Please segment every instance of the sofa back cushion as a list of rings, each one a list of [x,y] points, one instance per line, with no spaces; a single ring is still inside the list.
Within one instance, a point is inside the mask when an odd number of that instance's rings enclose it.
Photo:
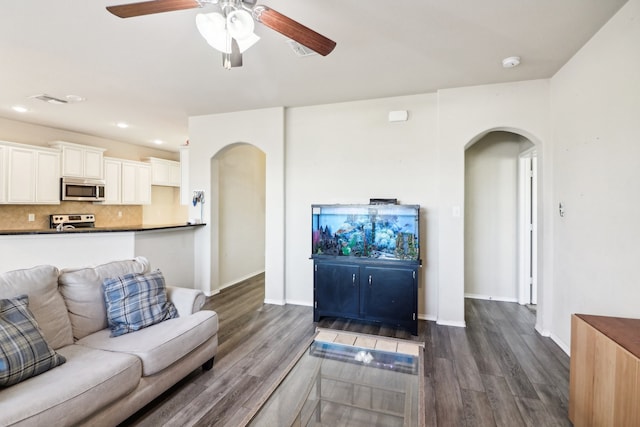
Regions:
[[[31,268],[0,273],[0,298],[6,299],[25,294],[28,296],[29,303],[28,307],[38,324],[46,342],[55,350],[73,343],[72,330],[64,300],[58,290],[58,277],[59,271],[55,266],[44,265]]]
[[[137,257],[132,260],[116,261],[94,267],[61,270],[59,278],[60,290],[68,309],[74,338],[79,339],[108,327],[107,321],[106,308],[102,286],[105,279],[132,274],[143,274],[149,272],[150,268],[148,260],[143,257]]]

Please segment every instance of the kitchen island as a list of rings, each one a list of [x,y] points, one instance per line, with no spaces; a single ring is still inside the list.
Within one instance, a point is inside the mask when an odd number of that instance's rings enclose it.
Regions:
[[[152,269],[160,268],[169,285],[194,288],[194,250],[195,233],[205,233],[206,224],[183,224],[147,225],[101,228],[82,228],[60,231],[53,229],[29,230],[0,230],[0,271],[6,271],[46,264],[54,265],[60,268],[73,268],[99,264],[121,259],[130,259],[140,255],[147,257],[151,263]]]

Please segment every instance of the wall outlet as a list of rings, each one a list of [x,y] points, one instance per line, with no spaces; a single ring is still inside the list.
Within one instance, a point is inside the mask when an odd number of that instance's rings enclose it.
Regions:
[[[35,220],[35,215],[33,213],[29,213],[28,216],[28,221],[30,222],[34,222]]]
[[[122,212],[120,211],[118,211],[118,218],[122,218]]]

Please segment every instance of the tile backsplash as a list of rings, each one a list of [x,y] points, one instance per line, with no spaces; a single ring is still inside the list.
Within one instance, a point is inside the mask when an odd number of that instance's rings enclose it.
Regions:
[[[117,227],[138,226],[143,223],[143,207],[138,205],[103,205],[86,202],[64,202],[57,205],[0,205],[0,230],[36,230],[49,228],[49,214],[95,214],[96,222],[96,227]],[[34,221],[28,221],[30,213],[34,215]]]

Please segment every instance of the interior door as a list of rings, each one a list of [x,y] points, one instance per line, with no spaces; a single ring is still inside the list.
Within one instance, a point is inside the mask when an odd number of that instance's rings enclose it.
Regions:
[[[537,159],[535,151],[530,151],[520,156],[520,205],[519,209],[520,213],[519,238],[520,243],[519,278],[519,304],[537,304]]]

